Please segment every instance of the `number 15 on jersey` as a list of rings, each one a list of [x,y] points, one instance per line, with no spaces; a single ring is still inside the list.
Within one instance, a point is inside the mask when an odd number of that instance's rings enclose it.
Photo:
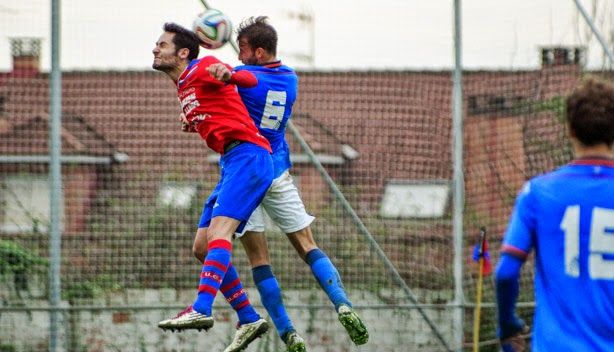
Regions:
[[[590,219],[590,229],[588,245],[588,274],[591,279],[614,280],[614,209],[609,209],[596,207],[592,209]],[[560,227],[565,232],[565,268],[566,274],[572,277],[580,277],[580,272],[579,254],[580,250],[580,212],[581,210],[579,205],[573,205],[566,208]]]

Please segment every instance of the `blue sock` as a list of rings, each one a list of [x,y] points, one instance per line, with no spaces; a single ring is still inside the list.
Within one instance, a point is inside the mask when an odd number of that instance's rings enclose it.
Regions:
[[[320,285],[322,287],[337,310],[341,304],[352,306],[345,292],[341,279],[337,270],[325,253],[317,248],[307,253],[305,260],[311,268],[313,274]]]
[[[252,323],[260,319],[260,317],[251,304],[246,293],[243,289],[243,287],[237,272],[231,262],[221,284],[220,290],[223,294],[228,302],[236,312],[239,320],[240,325]]]
[[[260,294],[262,303],[266,309],[274,323],[280,337],[284,338],[288,332],[295,330],[285,309],[281,293],[281,289],[275,277],[272,272],[270,265],[263,265],[252,269],[253,278]]]
[[[200,281],[198,289],[198,295],[196,300],[193,305],[194,310],[204,315],[211,316],[211,307],[217,293],[225,275],[229,265],[231,256],[232,245],[229,241],[223,240],[214,240],[208,244],[208,253],[205,258],[200,277]]]

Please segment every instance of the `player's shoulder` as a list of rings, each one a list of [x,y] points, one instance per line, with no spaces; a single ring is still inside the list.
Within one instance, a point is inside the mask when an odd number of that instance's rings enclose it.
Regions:
[[[213,57],[206,56],[204,57],[195,59],[190,62],[186,70],[189,71],[201,71],[206,70],[207,67],[214,63],[219,61],[212,60],[211,58],[216,59]]]
[[[207,55],[199,59],[201,63],[209,65],[215,63],[221,63],[221,61],[216,57],[211,55]]]
[[[234,68],[235,71],[245,70],[250,71],[254,73],[275,74],[296,74],[294,70],[290,67],[285,65],[280,64],[278,65],[239,65]]]
[[[281,64],[275,68],[281,72],[291,73],[295,73],[295,71],[292,67],[285,65]]]
[[[561,168],[554,169],[555,170],[537,175],[526,181],[521,189],[520,194],[525,196],[531,193],[535,193],[544,188],[548,187],[548,185],[560,178],[565,172],[565,170]]]
[[[254,71],[255,69],[256,68],[260,66],[246,65],[238,65],[234,67],[235,72],[236,71]]]
[[[561,166],[552,171],[536,177],[534,178],[542,183],[555,182],[562,180],[583,178],[589,176],[610,177],[614,177],[614,162],[610,160],[596,161],[585,161],[580,159]]]
[[[565,164],[551,171],[535,176],[528,181],[526,186],[527,192],[538,193],[541,191],[547,192],[553,189],[559,189],[562,187],[567,187],[573,185],[585,176],[585,171],[572,164]]]
[[[565,177],[569,170],[564,166],[563,166],[554,170],[537,175],[530,179],[527,183],[530,183],[534,188],[544,186],[550,183],[555,182],[562,177]]]
[[[295,71],[292,67],[285,65],[282,64],[274,68],[276,71],[277,72],[283,74],[292,76],[296,77],[297,75]]]

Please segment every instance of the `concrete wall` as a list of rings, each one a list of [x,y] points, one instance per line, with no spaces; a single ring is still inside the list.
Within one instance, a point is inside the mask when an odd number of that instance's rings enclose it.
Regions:
[[[193,301],[195,292],[191,290],[179,291],[172,289],[144,289],[105,293],[98,298],[72,302],[72,306],[105,306],[109,307],[138,306],[173,306],[167,309],[107,310],[73,310],[62,314],[61,351],[84,351],[91,352],[114,351],[222,351],[234,334],[236,319],[233,311],[229,310],[221,296],[214,307],[215,325],[208,333],[192,331],[178,333],[164,332],[157,328],[157,322],[175,315],[182,304],[188,304]],[[285,291],[285,300],[290,315],[298,332],[307,340],[309,351],[319,352],[370,351],[430,351],[443,350],[416,310],[387,308],[379,308],[387,302],[398,301],[401,292],[360,292],[350,297],[356,305],[374,307],[357,309],[370,330],[371,338],[368,344],[360,348],[353,345],[337,318],[325,295],[319,291]],[[46,351],[48,347],[49,325],[49,316],[47,311],[0,311],[0,351]],[[271,329],[265,337],[254,342],[246,351],[285,351],[284,347],[271,324]],[[431,317],[447,340],[451,341],[451,310],[427,310],[427,314]],[[32,307],[48,307],[40,289],[34,289],[21,293],[21,305]],[[1,307],[8,307],[7,297],[16,295],[7,293],[12,287],[1,285],[0,289]],[[258,293],[251,287],[251,302],[260,306]],[[262,307],[256,307],[261,314],[267,315]],[[69,302],[63,302],[63,306],[70,307]],[[317,308],[304,308],[310,304]],[[16,306],[13,298],[10,306]]]

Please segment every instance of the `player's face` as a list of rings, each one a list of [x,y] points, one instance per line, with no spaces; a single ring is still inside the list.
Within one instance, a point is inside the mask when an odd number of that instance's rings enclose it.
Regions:
[[[239,41],[239,54],[238,58],[243,64],[250,65],[256,65],[258,62],[255,52],[252,47],[248,43],[247,38],[241,38]]]
[[[177,51],[173,42],[174,33],[164,32],[160,37],[156,43],[156,45],[152,51],[154,58],[152,65],[152,68],[163,72],[167,72],[171,71],[177,67],[180,63],[180,59],[177,54]]]

